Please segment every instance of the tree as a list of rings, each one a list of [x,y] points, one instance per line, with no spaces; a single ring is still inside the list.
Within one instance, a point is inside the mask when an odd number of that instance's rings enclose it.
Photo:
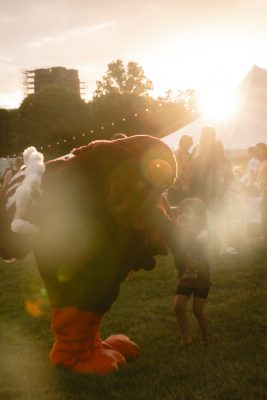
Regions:
[[[33,145],[37,147],[42,147],[44,152],[53,155],[59,155],[69,151],[76,144],[71,140],[83,132],[86,129],[88,113],[86,103],[81,99],[79,95],[65,88],[52,86],[48,86],[40,91],[25,98],[17,112],[16,130],[18,141],[18,148],[22,151],[26,146]]]
[[[129,136],[136,134],[149,134],[152,132],[150,119],[152,110],[156,107],[157,101],[150,97],[140,96],[130,93],[121,94],[116,92],[94,98],[88,105],[89,111],[90,130],[93,130],[92,139],[109,139],[115,132],[123,132]],[[145,111],[150,109],[150,112]]]
[[[172,90],[168,90],[165,92],[165,96],[161,97],[158,98],[158,100],[165,104],[168,103],[172,103],[183,104],[184,107],[188,112],[193,113],[198,112],[198,98],[197,100],[198,95],[195,89],[188,89],[184,90],[178,90],[174,91]]]
[[[129,62],[125,68],[122,60],[117,60],[108,64],[108,69],[106,75],[104,75],[101,81],[97,81],[96,84],[97,88],[94,93],[94,98],[95,98],[114,93],[123,94],[133,94],[137,96],[147,96],[149,91],[153,89],[153,84],[145,75],[143,70],[141,66],[134,62]]]
[[[0,155],[4,157],[5,157],[14,153],[16,148],[16,137],[14,134],[14,124],[16,116],[16,110],[12,110],[0,109]]]

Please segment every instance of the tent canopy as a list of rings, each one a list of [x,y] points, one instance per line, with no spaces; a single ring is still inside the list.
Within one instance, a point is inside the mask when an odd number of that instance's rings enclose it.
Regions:
[[[254,65],[251,70],[241,83],[237,90],[241,100],[240,107],[234,116],[227,120],[218,122],[212,122],[205,117],[201,116],[186,126],[161,139],[173,149],[176,148],[180,138],[183,134],[187,134],[191,135],[195,144],[198,142],[202,128],[206,126],[214,126],[217,138],[223,142],[226,149],[236,150],[237,149],[246,149],[250,146],[254,146],[256,143],[263,142],[267,143],[267,70],[261,68]]]

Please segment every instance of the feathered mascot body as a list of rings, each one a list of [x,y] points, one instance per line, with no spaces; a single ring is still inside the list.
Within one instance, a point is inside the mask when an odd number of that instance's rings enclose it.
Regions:
[[[51,325],[56,339],[50,354],[51,363],[80,372],[108,373],[124,365],[127,359],[135,359],[139,353],[139,347],[125,335],[113,335],[102,341],[98,332],[103,316],[109,309],[118,296],[120,285],[131,270],[154,268],[155,262],[154,255],[167,253],[166,243],[170,248],[172,223],[162,196],[163,191],[174,182],[176,174],[176,164],[172,153],[168,147],[158,139],[146,135],[111,141],[96,141],[73,151],[73,157],[66,160],[57,159],[44,164],[42,157],[33,147],[24,151],[25,169],[13,178],[1,201],[0,255],[5,259],[22,258],[32,249],[53,310]]]

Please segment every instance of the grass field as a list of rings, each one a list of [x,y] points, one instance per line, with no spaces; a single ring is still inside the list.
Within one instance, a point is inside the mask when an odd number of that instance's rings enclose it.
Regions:
[[[199,345],[197,327],[189,309],[190,325],[192,329],[194,344],[185,348],[179,347],[179,336],[172,306],[173,296],[176,285],[176,272],[170,257],[159,258],[156,268],[150,272],[138,272],[131,276],[122,286],[120,296],[110,312],[106,315],[101,332],[103,337],[116,332],[122,332],[128,335],[140,345],[141,354],[139,359],[116,373],[106,376],[80,375],[51,367],[47,357],[54,337],[50,329],[49,305],[45,296],[42,283],[32,258],[10,264],[0,263],[0,335],[1,339],[0,380],[0,400],[26,399],[37,400],[112,400],[173,399],[182,400],[267,399],[267,260],[266,255],[245,251],[245,254],[222,260],[215,260],[213,267],[213,284],[207,305],[211,334],[211,344],[205,347]],[[39,316],[40,307],[33,306],[37,302],[44,312]]]

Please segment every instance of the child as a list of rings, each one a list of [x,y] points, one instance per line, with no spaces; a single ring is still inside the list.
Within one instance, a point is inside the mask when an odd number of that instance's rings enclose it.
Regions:
[[[206,209],[204,203],[200,200],[196,198],[187,198],[180,203],[178,210],[177,222],[180,233],[179,238],[179,257],[174,261],[179,272],[178,284],[175,297],[174,306],[181,335],[181,344],[187,344],[191,343],[191,339],[188,328],[186,313],[186,309],[189,298],[193,293],[193,312],[198,322],[203,345],[208,342],[208,325],[207,318],[204,312],[204,308],[208,294],[210,285],[210,264],[208,250],[208,237]]]

